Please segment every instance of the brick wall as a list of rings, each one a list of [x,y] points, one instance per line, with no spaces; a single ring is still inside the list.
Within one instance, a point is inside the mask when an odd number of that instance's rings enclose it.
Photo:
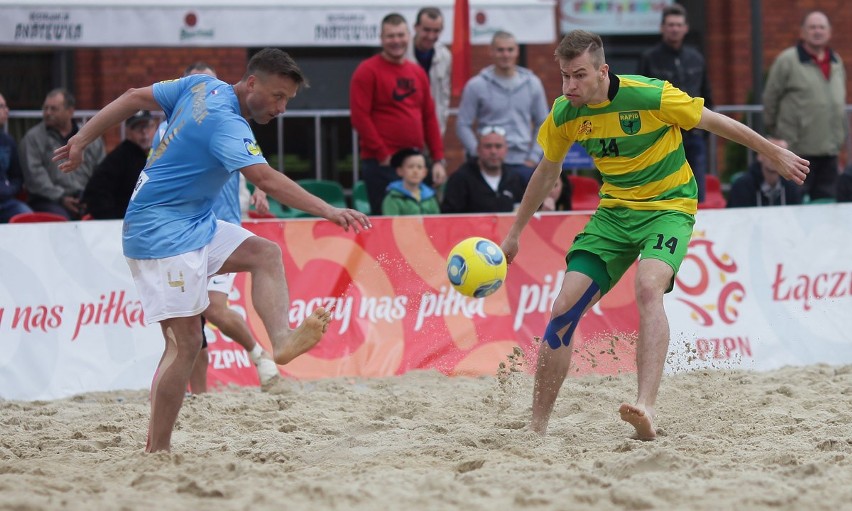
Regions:
[[[190,48],[172,49],[152,48],[114,49],[84,49],[76,50],[74,59],[75,71],[75,89],[77,93],[77,108],[81,110],[91,109],[96,110],[118,97],[130,88],[143,86],[160,80],[180,77],[187,65],[201,60],[214,67],[219,77],[229,83],[236,83],[244,72],[248,59],[246,50],[242,48]],[[120,131],[116,127],[104,136],[108,148],[114,147],[120,140]]]
[[[750,2],[743,0],[715,0],[706,4],[707,18],[706,56],[716,104],[741,104],[746,102],[752,89],[751,13]],[[761,56],[761,63],[765,74],[778,54],[784,49],[795,44],[798,40],[801,20],[806,12],[818,8],[826,13],[833,26],[831,46],[848,62],[852,61],[852,32],[847,27],[852,26],[852,13],[842,0],[800,0],[779,2],[764,0],[761,5],[762,17],[763,52]],[[847,75],[847,90],[852,92],[852,86]]]
[[[704,37],[703,44],[715,105],[731,105],[753,103],[753,70],[751,15],[751,2],[747,0],[714,0],[705,2]],[[801,20],[809,10],[821,10],[826,13],[833,26],[831,45],[844,59],[847,65],[847,103],[852,102],[852,70],[848,66],[852,59],[852,32],[847,27],[852,26],[852,11],[844,0],[763,0],[761,4],[762,54],[760,58],[764,78],[775,58],[782,50],[798,42]],[[551,98],[559,94],[560,77],[555,66],[538,66],[537,69]],[[528,55],[529,63],[538,62],[545,63],[552,53],[552,46],[529,48]],[[718,171],[725,171],[725,144],[720,142],[717,153]],[[553,75],[545,75],[542,70],[552,71]],[[842,162],[848,158],[841,155]],[[732,171],[741,169],[726,169]]]
[[[707,27],[705,42],[705,56],[715,103],[720,105],[725,104],[745,104],[752,82],[752,60],[750,10],[746,1],[726,0],[717,0],[706,5]]]
[[[753,103],[753,64],[750,2],[743,0],[715,0],[706,4],[707,24],[705,52],[716,105]],[[760,59],[763,72],[763,83],[774,60],[781,51],[797,43],[802,19],[806,13],[812,10],[823,10],[833,25],[831,47],[844,59],[847,66],[847,103],[851,103],[852,83],[848,63],[852,61],[852,33],[847,29],[852,21],[852,14],[842,0],[823,1],[803,0],[778,2],[765,0],[761,2],[762,34],[763,44]],[[721,174],[729,173],[742,169],[725,167],[725,143],[720,143],[716,155],[718,164],[717,171]],[[848,160],[845,150],[841,155],[841,163]]]
[[[746,102],[752,89],[752,40],[750,0],[714,0],[705,3],[706,17],[706,27],[704,45],[715,102],[719,104],[742,104]],[[795,43],[798,39],[800,22],[805,13],[814,9],[820,9],[827,14],[833,25],[832,47],[848,62],[852,62],[852,31],[845,28],[852,25],[852,12],[842,0],[811,0],[779,1],[762,0],[762,19],[763,45],[762,64],[765,74],[779,52]],[[527,63],[542,79],[549,97],[553,98],[560,93],[560,79],[558,70],[553,61],[554,45],[528,45],[527,50]],[[852,93],[852,81],[846,87]],[[852,71],[848,71],[848,79],[852,80]],[[487,54],[483,53],[483,61],[487,59]],[[474,59],[474,68],[479,63]]]
[[[247,64],[247,50],[238,48],[187,48],[179,49],[140,48],[136,49],[83,49],[75,51],[76,85],[79,109],[98,109],[131,87],[179,75],[187,64],[200,59],[216,67],[221,79],[235,84]],[[752,88],[751,23],[750,2],[746,0],[714,0],[705,4],[706,25],[704,46],[716,104],[742,104],[747,102]],[[808,9],[821,9],[827,13],[834,27],[832,45],[848,62],[852,62],[852,31],[845,29],[852,25],[852,10],[844,7],[844,0],[804,0],[780,1],[762,0],[763,51],[762,64],[766,71],[780,51],[796,42],[801,18]],[[526,46],[526,64],[542,78],[549,101],[560,94],[561,82],[558,67],[553,60],[554,44],[530,45]],[[450,169],[454,169],[461,161],[463,155],[451,123],[445,142]],[[490,63],[487,45],[479,45],[472,48],[472,76]],[[118,130],[107,137],[108,148],[118,142]],[[459,98],[453,98],[452,105],[457,106]],[[852,91],[852,82],[846,88]]]

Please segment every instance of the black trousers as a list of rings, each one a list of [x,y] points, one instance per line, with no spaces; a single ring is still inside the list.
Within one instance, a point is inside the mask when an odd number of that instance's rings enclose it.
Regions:
[[[804,182],[803,189],[803,193],[808,194],[811,200],[825,198],[836,198],[836,184],[838,173],[838,156],[816,156],[802,155],[800,156],[810,162],[810,171]]]

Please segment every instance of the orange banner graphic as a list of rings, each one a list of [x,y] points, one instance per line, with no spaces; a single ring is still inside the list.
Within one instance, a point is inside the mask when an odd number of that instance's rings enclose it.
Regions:
[[[289,321],[295,328],[316,306],[335,307],[327,335],[314,349],[282,368],[284,374],[299,378],[346,376],[376,377],[400,374],[413,369],[436,369],[449,375],[493,375],[517,345],[526,354],[527,370],[532,370],[538,346],[535,337],[542,334],[563,278],[566,249],[588,219],[588,215],[561,215],[536,216],[522,237],[520,255],[510,267],[505,285],[493,295],[478,300],[455,293],[446,277],[445,260],[451,248],[462,239],[477,235],[501,242],[514,217],[498,215],[375,218],[373,230],[362,234],[347,233],[329,222],[316,220],[262,221],[245,224],[250,231],[278,243],[282,250],[290,295]],[[615,373],[635,370],[635,334],[638,324],[631,273],[586,316],[573,337],[575,372]],[[231,349],[217,331],[210,345],[212,383],[258,384],[256,373],[247,362],[234,355],[215,355],[219,349]],[[268,338],[252,305],[250,278],[242,274],[237,279],[231,304],[244,309],[256,337],[268,348]]]

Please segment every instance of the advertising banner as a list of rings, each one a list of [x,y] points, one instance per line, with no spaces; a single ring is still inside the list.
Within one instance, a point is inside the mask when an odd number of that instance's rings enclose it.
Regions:
[[[559,15],[560,33],[566,33],[572,30],[581,29],[604,35],[655,34],[659,32],[663,8],[673,3],[673,0],[598,0],[594,1],[584,0],[560,0]]]
[[[350,0],[327,2],[253,0],[241,3],[219,1],[203,2],[162,1],[156,2],[89,2],[82,0],[17,3],[0,0],[0,45],[79,47],[167,47],[360,46],[379,46],[380,19],[392,12],[399,12],[412,24],[422,4],[408,0],[393,2],[365,2]],[[472,44],[488,44],[495,30],[511,31],[521,43],[555,43],[555,2],[551,0],[472,0],[470,4],[471,40]],[[453,1],[443,0],[433,4],[443,10],[445,29],[442,37],[442,43],[452,42]]]
[[[788,365],[852,362],[852,317],[849,313],[852,302],[852,225],[846,220],[852,212],[852,204],[798,206],[700,211],[688,254],[679,274],[675,290],[665,298],[672,327],[672,352],[690,368],[734,366],[757,369],[773,369]]]
[[[523,233],[519,258],[510,266],[505,286],[484,300],[459,296],[446,281],[445,260],[452,246],[470,235],[502,240],[514,217],[497,215],[373,218],[374,229],[355,235],[323,220],[256,221],[244,226],[281,246],[290,295],[289,321],[294,328],[318,305],[335,309],[327,334],[314,349],[280,369],[284,376],[303,379],[342,376],[375,377],[401,374],[414,369],[436,369],[451,375],[493,375],[518,347],[526,356],[526,370],[532,370],[539,342],[563,278],[565,251],[589,217],[583,213],[537,214]],[[664,298],[672,335],[667,371],[727,367],[762,369],[814,363],[852,363],[852,268],[848,260],[852,226],[842,220],[852,214],[852,205],[837,204],[753,209],[699,211],[691,246],[672,291]],[[121,249],[119,221],[61,223],[0,225],[0,397],[8,399],[52,399],[90,391],[148,388],[164,346],[159,325],[147,325]],[[572,374],[634,372],[638,324],[634,264],[619,284],[587,313],[575,332]],[[244,349],[208,324],[210,386],[258,384],[256,372]],[[251,277],[239,274],[229,302],[246,319],[259,342],[269,348],[268,337],[254,309]]]

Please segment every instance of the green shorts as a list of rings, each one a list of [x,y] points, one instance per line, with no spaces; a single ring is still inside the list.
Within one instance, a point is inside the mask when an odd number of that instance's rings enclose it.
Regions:
[[[656,259],[666,262],[673,269],[675,276],[686,254],[695,221],[694,216],[676,211],[643,211],[624,208],[598,208],[581,233],[577,235],[566,257],[568,271],[577,271],[589,276],[599,286],[602,295],[611,289],[638,257]],[[673,290],[674,277],[667,291]]]

